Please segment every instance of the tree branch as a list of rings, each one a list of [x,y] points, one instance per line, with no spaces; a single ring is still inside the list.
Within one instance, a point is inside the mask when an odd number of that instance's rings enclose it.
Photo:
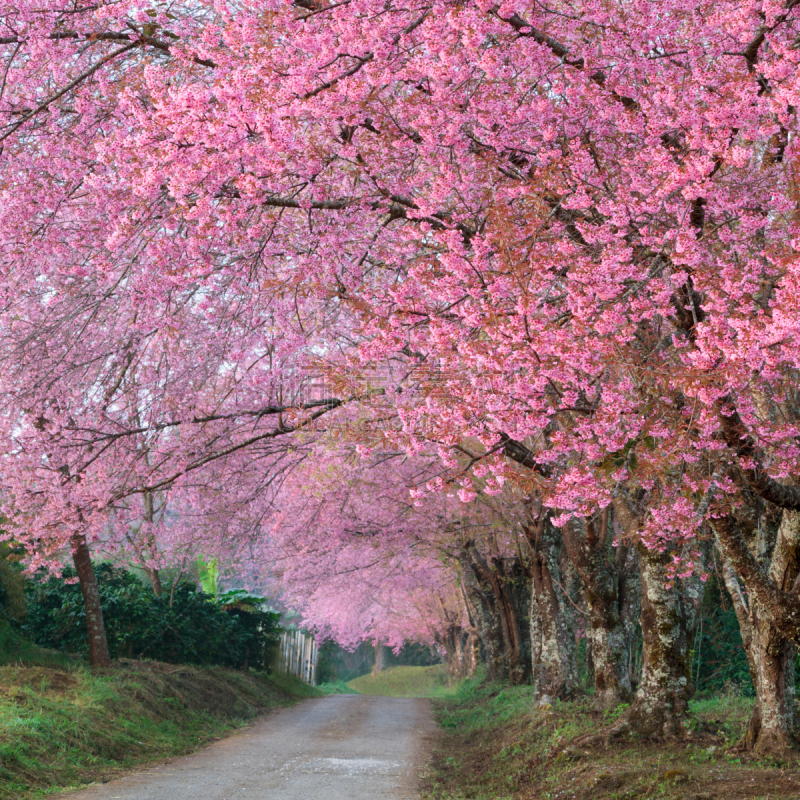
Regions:
[[[30,120],[92,75],[108,62],[141,45],[138,40],[113,51],[102,58],[59,91],[43,102],[16,122],[9,126],[7,130],[0,135],[0,143]]]
[[[800,487],[787,486],[772,478],[764,468],[758,455],[756,446],[737,410],[732,396],[729,394],[716,401],[716,409],[724,439],[739,459],[754,464],[745,468],[741,463],[737,466],[750,487],[759,497],[781,508],[800,512]]]
[[[743,580],[750,594],[756,598],[760,604],[766,608],[780,632],[796,644],[800,644],[800,598],[783,591],[771,580],[748,547],[734,519],[730,514],[710,521],[715,533],[719,547],[724,557]]]

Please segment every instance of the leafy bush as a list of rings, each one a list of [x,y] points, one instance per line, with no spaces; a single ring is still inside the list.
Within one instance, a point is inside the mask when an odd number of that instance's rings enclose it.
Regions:
[[[221,605],[186,581],[178,585],[172,596],[158,597],[133,574],[108,563],[95,564],[111,657],[148,658],[166,662],[267,669],[279,642],[279,614],[263,611],[255,605]],[[27,590],[28,616],[22,628],[38,645],[70,652],[85,652],[87,648],[85,613],[79,584],[67,582],[74,577],[74,571],[66,570],[63,579],[52,578],[46,582],[30,583]]]
[[[25,592],[25,580],[18,562],[14,558],[13,549],[5,542],[1,542],[0,547],[0,617],[13,623],[19,623],[23,621],[26,615]]]

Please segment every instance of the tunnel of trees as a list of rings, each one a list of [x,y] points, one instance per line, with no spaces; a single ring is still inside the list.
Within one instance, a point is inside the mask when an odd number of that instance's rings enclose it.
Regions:
[[[408,641],[438,647],[454,673],[468,674],[483,662],[492,680],[533,683],[537,697],[570,699],[589,692],[599,710],[630,704],[602,736],[685,735],[693,692],[732,680],[751,687],[757,700],[744,745],[762,754],[798,747],[794,672],[800,640],[800,307],[800,191],[797,172],[798,36],[795,2],[523,3],[376,0],[158,3],[13,0],[0,13],[0,479],[5,533],[30,573],[60,573],[70,561],[83,601],[90,661],[107,666],[114,650],[92,557],[112,557],[137,566],[160,596],[160,572],[208,552],[256,587],[270,577],[309,627],[349,648],[364,640],[395,650]]]

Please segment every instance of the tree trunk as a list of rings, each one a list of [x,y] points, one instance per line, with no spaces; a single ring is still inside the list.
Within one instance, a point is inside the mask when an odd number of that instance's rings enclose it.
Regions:
[[[669,737],[683,735],[689,731],[688,707],[692,692],[690,676],[692,636],[699,617],[699,610],[702,600],[702,588],[698,577],[694,576],[671,583],[667,570],[671,557],[646,548],[642,545],[639,550],[643,589],[641,619],[643,642],[643,656],[642,675],[637,694],[626,721],[631,730],[637,733]]]
[[[459,673],[463,657],[463,653],[460,641],[460,628],[454,624],[450,624],[444,632],[436,632],[435,638],[440,647],[445,651],[445,662],[448,675],[451,679],[460,677]]]
[[[475,674],[479,658],[479,642],[473,629],[465,629],[458,625],[453,624],[448,627],[446,633],[437,635],[437,640],[446,652],[445,661],[448,674],[451,679],[459,680],[471,677]]]
[[[451,620],[446,632],[441,638],[440,644],[444,647],[448,672],[450,677],[458,680],[473,677],[480,662],[480,643],[475,626],[472,607],[466,595],[463,580],[460,584],[461,594],[461,607],[454,619],[450,614],[440,599],[443,617]],[[464,626],[464,616],[468,621]]]
[[[373,675],[383,671],[389,666],[390,660],[390,649],[388,646],[381,644],[375,644],[375,661],[373,669]]]
[[[150,527],[153,523],[155,518],[155,509],[154,496],[152,492],[148,491],[144,493],[144,520],[148,525],[148,533],[149,547],[152,556],[156,550],[155,541]],[[156,596],[160,597],[163,591],[159,571],[157,567],[145,567],[145,570],[150,580],[153,591]]]
[[[530,620],[531,632],[531,660],[534,690],[534,695],[537,699],[546,695],[552,698],[566,699],[580,693],[578,678],[573,615],[559,566],[559,559],[562,543],[558,530],[553,527],[548,517],[544,515],[523,528],[531,550],[529,570],[531,581]]]
[[[629,655],[640,605],[641,585],[635,549],[630,544],[620,543],[615,548],[612,544],[610,509],[595,518],[571,520],[563,529],[563,538],[567,552],[583,583],[589,610],[589,637],[594,675],[594,705],[597,710],[606,710],[631,701],[633,694],[629,663]]]
[[[467,543],[462,549],[460,557],[463,590],[474,625],[485,651],[489,680],[507,681],[513,685],[521,683],[527,678],[526,660],[528,627],[524,618],[524,607],[527,602],[527,579],[517,558],[506,559],[495,558],[488,561],[479,552],[473,543]]]
[[[466,633],[465,637],[464,654],[464,674],[460,677],[467,678],[471,678],[475,676],[480,660],[480,641],[474,629],[470,628]]]
[[[488,681],[505,680],[508,672],[507,655],[503,646],[502,635],[499,623],[492,613],[490,599],[477,579],[465,553],[462,553],[460,560],[461,566],[461,582],[470,616],[482,647],[487,669],[487,677]]]
[[[90,665],[94,667],[107,667],[111,666],[98,585],[91,561],[90,552],[85,537],[81,534],[74,534],[71,540],[71,547],[73,560],[82,593],[86,618]]]
[[[498,597],[509,664],[509,681],[513,686],[527,682],[530,676],[530,627],[528,613],[530,602],[530,580],[519,558],[493,558],[495,590]]]
[[[590,637],[594,687],[593,704],[596,709],[601,711],[615,708],[621,703],[631,702],[633,694],[629,665],[629,651],[633,630],[628,630],[624,621],[619,619],[608,607],[596,606],[590,602]]]
[[[737,575],[729,561],[724,560],[723,576],[737,615],[757,700],[747,731],[739,747],[761,754],[779,755],[797,748],[800,726],[796,709],[796,694],[794,670],[797,648],[776,626],[768,610],[754,594],[749,597],[749,605],[742,592]],[[769,525],[763,518],[759,522],[753,545],[754,555],[764,565],[768,564],[769,576],[776,585],[785,591],[789,590],[797,578],[796,550],[800,532],[800,516],[799,512],[783,511],[779,528],[771,530]]]
[[[797,718],[794,667],[797,652],[796,647],[778,632],[762,609],[753,608],[753,648],[755,667],[754,684],[757,700],[743,743],[745,748],[760,754],[780,754],[797,747],[798,722]]]
[[[151,583],[152,590],[156,596],[161,597],[163,593],[163,588],[160,580],[160,576],[158,568],[146,568],[146,572]]]
[[[453,631],[449,638],[451,643],[452,651],[452,655],[448,651],[448,673],[450,678],[458,680],[464,677],[466,667],[465,634],[460,628],[453,626]]]
[[[690,578],[680,579],[671,577],[667,569],[672,563],[672,555],[649,549],[638,539],[636,546],[638,552],[642,586],[641,614],[640,619],[643,641],[642,676],[632,705],[614,725],[600,735],[604,740],[632,734],[670,738],[689,735],[691,728],[688,712],[692,691],[691,674],[691,642],[699,617],[704,587],[699,577],[707,555],[708,543],[702,541],[699,562]],[[624,499],[619,496],[614,500],[614,508],[626,533],[632,538],[638,532],[641,522]]]

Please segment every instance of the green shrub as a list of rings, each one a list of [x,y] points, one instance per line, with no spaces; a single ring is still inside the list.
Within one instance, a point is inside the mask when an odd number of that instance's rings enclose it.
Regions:
[[[253,605],[221,605],[189,583],[180,583],[171,595],[158,597],[132,573],[107,563],[95,564],[110,653],[112,657],[147,658],[160,661],[245,668],[249,666],[267,670],[279,641],[279,614],[264,611]],[[83,653],[87,650],[85,613],[79,584],[73,583],[74,571],[67,569],[63,577],[29,583],[27,591],[28,614],[22,630],[39,645],[68,652]]]
[[[25,580],[19,564],[15,559],[12,548],[5,542],[0,542],[0,617],[13,623],[21,623],[26,615],[25,592]]]

